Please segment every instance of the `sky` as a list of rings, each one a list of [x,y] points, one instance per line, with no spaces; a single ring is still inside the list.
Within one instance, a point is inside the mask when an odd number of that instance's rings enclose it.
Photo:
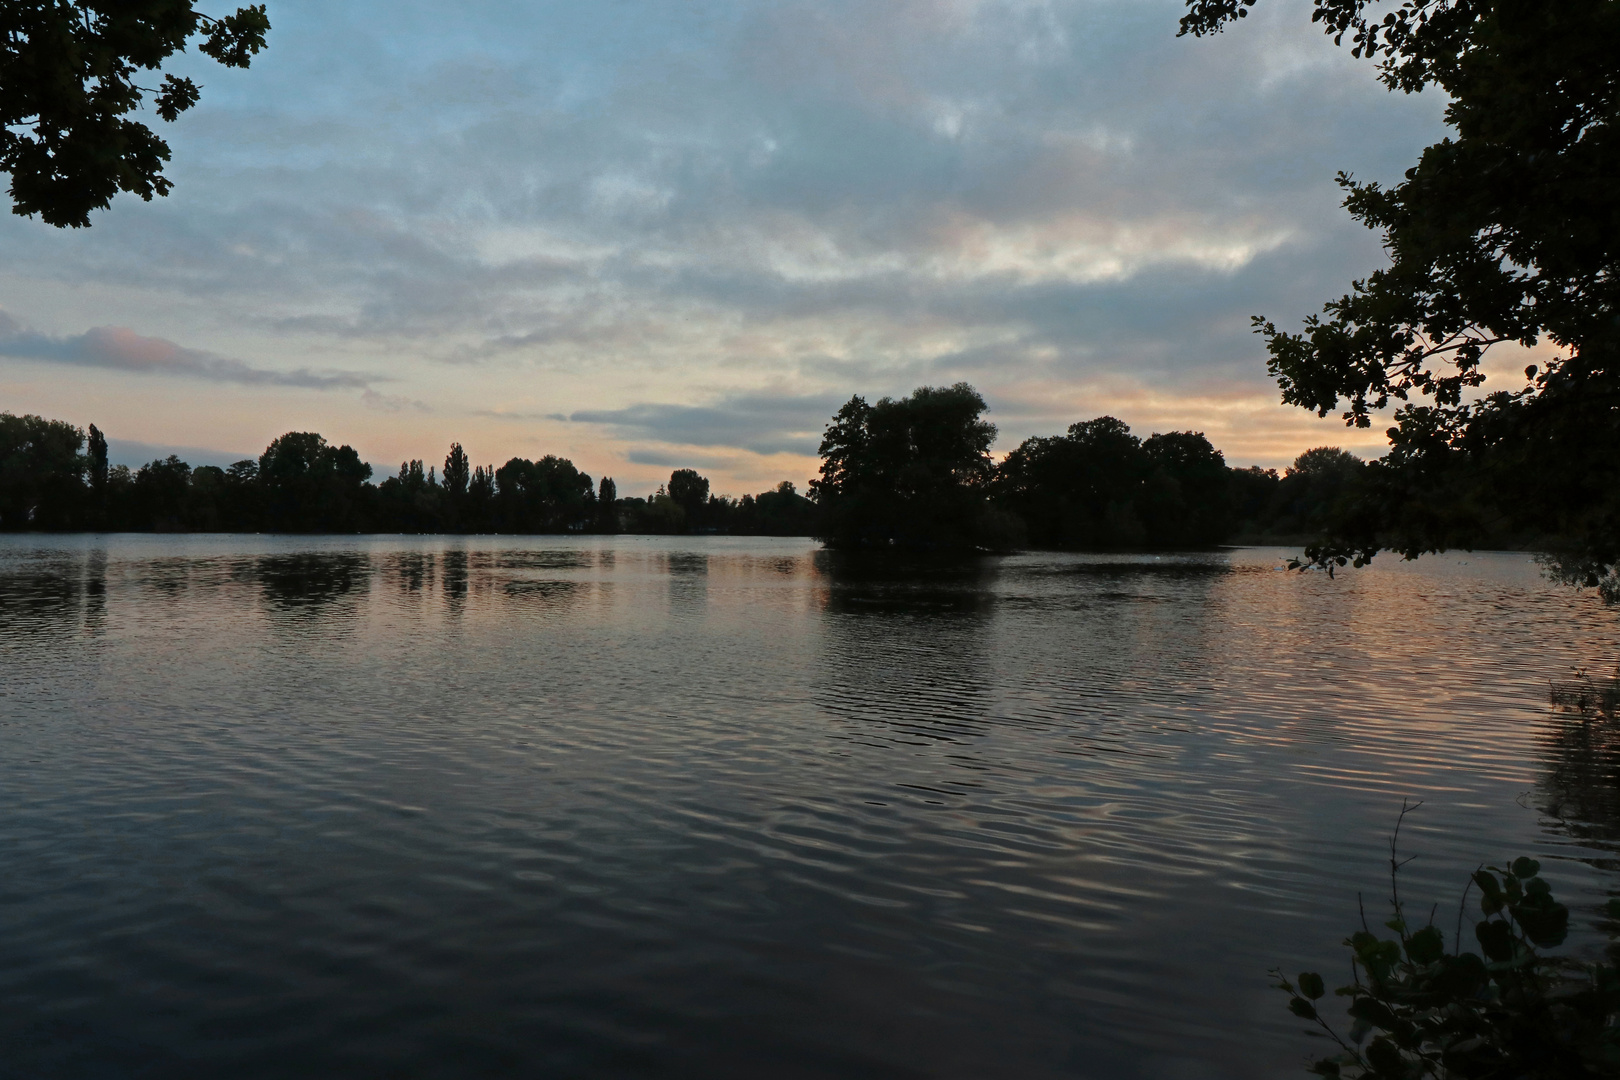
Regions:
[[[1260,313],[1289,328],[1385,261],[1377,239],[1341,209],[1336,171],[1391,183],[1443,132],[1439,96],[1393,94],[1310,24],[1308,0],[1273,0],[1223,35],[1178,39],[1179,0],[341,0],[269,0],[270,46],[247,71],[227,71],[192,53],[169,66],[203,84],[202,104],[161,130],[173,149],[169,198],[120,197],[81,231],[0,215],[0,409],[98,425],[130,465],[173,451],[197,465],[255,456],[279,433],[308,429],[353,446],[385,476],[410,457],[438,464],[454,439],[480,464],[557,453],[630,495],[649,492],[676,467],[695,467],[734,496],[815,476],[819,435],[840,403],[966,380],[982,391],[1000,432],[996,452],[1107,413],[1138,432],[1202,430],[1234,465],[1283,466],[1312,445],[1378,454],[1384,438],[1280,404],[1249,316]]]

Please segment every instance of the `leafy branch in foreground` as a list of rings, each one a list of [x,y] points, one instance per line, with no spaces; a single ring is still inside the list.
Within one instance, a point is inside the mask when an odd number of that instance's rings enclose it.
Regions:
[[[199,51],[225,67],[245,68],[263,47],[270,26],[264,4],[246,6],[216,19],[195,10],[191,0],[0,0],[0,170],[9,174],[14,214],[39,215],[52,226],[88,227],[90,211],[107,207],[119,190],[147,199],[168,194],[172,185],[161,170],[170,157],[169,145],[145,124],[131,118],[150,96],[157,115],[170,123],[200,100],[200,87],[190,78],[165,73],[158,88],[139,85],[140,71],[155,73],[192,38],[200,36]]]
[[[1352,982],[1334,993],[1350,999],[1351,1028],[1343,1036],[1321,1013],[1317,1004],[1327,993],[1321,975],[1304,971],[1294,981],[1273,970],[1278,987],[1291,995],[1289,1009],[1334,1042],[1338,1052],[1314,1060],[1310,1070],[1318,1075],[1366,1080],[1559,1080],[1620,1076],[1620,969],[1600,963],[1588,965],[1536,951],[1560,946],[1568,934],[1569,910],[1555,900],[1536,859],[1517,858],[1506,866],[1483,867],[1474,873],[1458,910],[1453,952],[1447,952],[1444,932],[1430,918],[1420,927],[1408,919],[1399,891],[1397,874],[1406,861],[1398,857],[1399,820],[1390,841],[1391,918],[1383,924],[1395,938],[1382,938],[1365,924],[1344,943],[1352,950]],[[1483,918],[1474,927],[1481,954],[1461,951],[1461,929],[1469,891],[1477,886]],[[1401,819],[1420,804],[1402,808]]]
[[[1445,94],[1448,137],[1426,148],[1400,181],[1385,185],[1338,175],[1349,214],[1381,235],[1390,260],[1293,332],[1256,317],[1284,401],[1365,429],[1381,410],[1394,406],[1389,455],[1373,468],[1377,497],[1305,554],[1312,565],[1363,563],[1383,548],[1406,555],[1475,545],[1501,520],[1555,539],[1550,569],[1563,581],[1606,588],[1605,596],[1620,595],[1620,296],[1620,142],[1619,3],[1600,0],[1313,0],[1311,19],[1358,57],[1374,62],[1386,87],[1409,94],[1430,88]],[[1181,33],[1203,36],[1244,17],[1257,0],[1188,0]],[[1504,389],[1486,392],[1484,358],[1495,346],[1544,348]]]

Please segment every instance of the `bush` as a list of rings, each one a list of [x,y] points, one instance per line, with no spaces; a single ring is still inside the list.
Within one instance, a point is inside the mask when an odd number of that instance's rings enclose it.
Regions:
[[[1353,982],[1334,992],[1350,999],[1351,1030],[1343,1037],[1319,1012],[1317,1003],[1326,993],[1321,975],[1306,971],[1292,981],[1273,971],[1294,1015],[1313,1022],[1337,1045],[1339,1052],[1314,1060],[1310,1070],[1318,1075],[1366,1080],[1545,1080],[1620,1076],[1620,968],[1539,953],[1563,944],[1568,931],[1569,909],[1556,901],[1536,859],[1522,858],[1477,870],[1463,893],[1477,886],[1483,916],[1473,931],[1482,954],[1460,951],[1463,908],[1458,910],[1456,952],[1448,952],[1442,930],[1431,921],[1415,930],[1407,919],[1398,890],[1397,826],[1390,855],[1392,917],[1384,924],[1396,937],[1384,940],[1365,925],[1344,942],[1352,951]]]

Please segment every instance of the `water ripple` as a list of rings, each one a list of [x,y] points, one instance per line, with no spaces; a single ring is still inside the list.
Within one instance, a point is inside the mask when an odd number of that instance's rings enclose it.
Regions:
[[[1385,834],[1404,796],[1427,800],[1410,827],[1410,894],[1446,899],[1477,861],[1538,851],[1578,913],[1586,945],[1620,859],[1620,733],[1549,711],[1547,680],[1614,666],[1615,613],[1541,580],[1522,555],[1383,563],[1336,579],[1282,572],[1276,550],[1164,557],[1024,555],[951,572],[861,569],[795,540],[181,537],[0,538],[0,932],[0,1077],[542,1074],[564,1076],[1278,1077],[1295,1075],[1304,1050],[1264,971],[1334,963],[1359,890],[1378,890]]]

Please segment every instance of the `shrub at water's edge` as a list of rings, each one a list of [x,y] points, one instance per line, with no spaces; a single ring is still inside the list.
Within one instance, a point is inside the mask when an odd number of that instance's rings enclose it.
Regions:
[[[1338,1051],[1315,1059],[1309,1069],[1318,1075],[1369,1080],[1564,1080],[1620,1076],[1620,969],[1605,963],[1585,964],[1541,951],[1561,946],[1568,934],[1569,910],[1556,901],[1537,861],[1526,857],[1476,871],[1464,892],[1477,888],[1482,919],[1473,928],[1480,953],[1462,951],[1462,909],[1458,909],[1453,951],[1447,951],[1444,931],[1431,920],[1419,927],[1408,920],[1398,887],[1399,859],[1391,839],[1391,917],[1383,924],[1395,937],[1383,939],[1366,924],[1344,942],[1351,950],[1352,982],[1334,993],[1348,999],[1349,1030],[1343,1034],[1320,1011],[1327,987],[1319,973],[1303,972],[1294,981],[1274,972],[1294,1014],[1317,1025],[1315,1031],[1331,1039]]]

